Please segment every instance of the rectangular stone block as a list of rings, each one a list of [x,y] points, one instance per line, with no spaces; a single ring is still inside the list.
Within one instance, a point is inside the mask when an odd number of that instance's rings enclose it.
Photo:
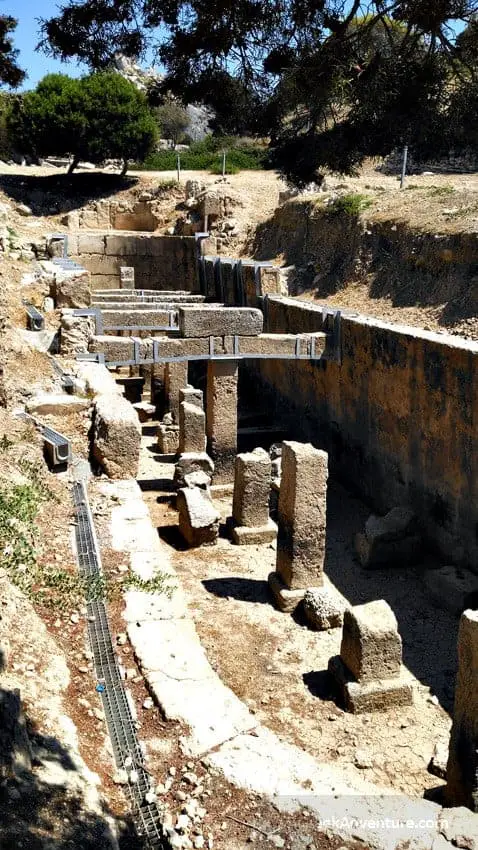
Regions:
[[[207,491],[196,487],[190,488],[186,487],[178,490],[176,504],[179,515],[179,529],[186,542],[192,547],[215,543],[218,536],[220,515],[214,506],[211,498]]]
[[[149,257],[150,253],[148,246],[149,241],[148,237],[144,237],[132,235],[106,235],[105,239],[106,247],[106,254],[115,257],[143,255]]]
[[[137,413],[132,406],[123,396],[115,394],[97,396],[95,405],[93,443],[93,455],[109,477],[122,479],[137,476],[141,438],[141,429]]]
[[[134,355],[134,345],[131,338],[125,337],[101,335],[95,335],[92,339],[89,345],[89,351],[92,353],[104,353],[106,362],[124,361],[132,359]]]
[[[120,260],[114,256],[106,256],[102,254],[84,254],[73,258],[84,266],[94,276],[114,276],[114,286],[118,283],[118,276],[120,264]]]
[[[105,236],[97,234],[78,234],[78,254],[97,254],[101,255],[105,253]]]
[[[340,657],[357,681],[368,682],[378,679],[391,679],[400,676],[402,657],[402,645],[395,616],[389,605],[383,599],[345,610]]]
[[[134,267],[128,266],[120,266],[120,288],[127,290],[134,290],[135,282],[135,271]]]
[[[169,326],[169,319],[170,315],[169,311],[163,310],[150,310],[133,309],[129,310],[102,310],[103,320],[105,328],[118,326],[139,327],[143,326],[150,327],[154,326],[161,327]]]
[[[166,363],[165,376],[165,385],[166,405],[168,410],[172,415],[175,422],[179,424],[179,391],[187,385],[188,381],[188,365],[187,361]]]
[[[179,392],[179,400],[180,404],[183,402],[187,402],[200,408],[204,410],[203,392],[200,390],[191,386],[183,387]]]
[[[161,423],[158,427],[157,434],[157,443],[160,452],[164,454],[175,454],[178,452],[179,444],[179,425],[169,425]]]
[[[255,336],[261,333],[263,328],[263,316],[260,310],[249,308],[225,308],[197,307],[189,306],[179,308],[179,328],[181,337],[203,337],[229,335]]]
[[[187,402],[181,402],[179,405],[179,453],[200,452],[204,452],[206,447],[205,424],[205,412],[200,408]]]
[[[339,656],[330,659],[329,670],[339,690],[342,703],[347,711],[356,714],[383,711],[394,708],[413,704],[413,691],[411,683],[402,676],[392,679],[375,680],[370,682],[356,682]]]
[[[448,805],[467,807],[478,813],[478,611],[469,609],[461,616],[458,638],[458,669],[455,692],[455,700],[447,772],[446,800]]]
[[[288,588],[294,589],[322,586],[326,536],[326,510],[328,467],[328,457],[326,453],[315,448],[311,445],[286,440],[283,444],[282,459],[282,475],[278,511],[277,571]]]
[[[206,422],[208,451],[215,464],[214,484],[233,482],[235,457],[237,452],[237,397],[238,363],[234,361],[209,361],[208,365],[207,378]]]
[[[301,334],[297,335],[289,334],[261,334],[255,337],[248,337],[239,339],[239,350],[242,355],[253,354],[260,354],[269,356],[272,358],[276,355],[286,355],[293,356],[298,353],[302,355],[310,355],[311,351],[311,342],[313,338],[315,342],[315,353],[318,357],[324,352],[326,341],[326,335],[321,333],[315,334]]]
[[[271,476],[271,461],[269,455],[264,449],[259,448],[249,453],[237,454],[235,461],[235,469],[233,503],[232,515],[235,522],[238,526],[247,526],[251,527],[264,526],[269,522],[269,500]]]

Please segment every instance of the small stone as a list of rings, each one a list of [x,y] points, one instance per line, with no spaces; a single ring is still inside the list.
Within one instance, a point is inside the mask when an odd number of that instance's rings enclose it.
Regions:
[[[114,773],[112,778],[114,783],[120,785],[126,785],[128,782],[128,776],[127,771],[123,769],[119,769]]]
[[[148,697],[144,700],[142,705],[143,709],[148,710],[154,708],[154,702],[152,698]]]
[[[176,771],[177,773],[176,767],[172,766],[171,765],[168,772],[170,776],[176,776]]]
[[[144,799],[147,804],[153,804],[156,800],[156,795],[154,791],[150,790],[145,795]]]
[[[182,814],[177,817],[176,824],[176,830],[180,832],[186,832],[190,825],[190,818],[186,814]]]
[[[139,776],[137,771],[133,769],[133,770],[130,771],[129,776],[129,781],[132,785],[138,782]]]
[[[369,756],[363,751],[357,750],[355,754],[354,763],[357,768],[361,769],[365,769],[372,768],[373,764]]]
[[[201,848],[204,848],[205,844],[205,840],[203,836],[199,835],[194,839],[193,843],[193,847],[197,850],[201,850]]]
[[[74,624],[78,624],[80,619],[80,617],[78,613],[75,612],[71,614],[70,618],[70,622]]]
[[[126,633],[118,633],[116,637],[116,641],[117,645],[122,646],[126,644],[127,642],[127,637]]]
[[[279,835],[273,835],[270,840],[273,845],[278,848],[282,848],[285,847],[285,840]]]
[[[185,802],[187,799],[187,794],[181,790],[177,790],[174,796],[178,802]]]
[[[199,782],[197,775],[191,772],[185,772],[182,778],[185,782],[191,785],[196,786],[200,783]]]

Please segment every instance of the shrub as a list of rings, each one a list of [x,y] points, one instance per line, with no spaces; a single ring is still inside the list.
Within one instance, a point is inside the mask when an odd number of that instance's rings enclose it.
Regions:
[[[339,197],[330,205],[329,210],[331,213],[338,214],[342,213],[352,217],[358,217],[360,213],[372,205],[372,199],[365,195],[357,193],[351,193]]]
[[[228,137],[224,138],[209,136],[204,139],[191,145],[189,151],[180,151],[180,158],[181,168],[185,170],[198,170],[213,171],[213,173],[222,173],[222,152],[226,149],[226,164],[228,173],[238,173],[228,170],[234,168],[238,170],[258,170],[267,167],[267,152],[265,148],[257,145],[241,145],[241,140]],[[178,153],[172,150],[160,150],[150,155],[142,162],[135,163],[134,167],[140,170],[169,171],[176,169]]]
[[[141,159],[147,156],[153,148],[157,137],[157,126],[145,97],[135,86],[120,75],[112,72],[102,72],[89,75],[80,79],[73,79],[61,74],[51,74],[42,79],[34,91],[30,91],[16,101],[9,115],[8,127],[17,146],[35,157],[49,155],[73,155],[70,173],[82,158],[98,164],[107,158],[119,158],[125,162],[129,159]]]

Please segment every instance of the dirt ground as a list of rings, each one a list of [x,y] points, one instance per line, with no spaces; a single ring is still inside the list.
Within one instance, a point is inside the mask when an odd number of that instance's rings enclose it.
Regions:
[[[339,764],[350,779],[359,770],[368,780],[403,793],[419,796],[443,783],[426,771],[436,744],[448,745],[456,663],[457,622],[451,615],[435,608],[426,595],[421,578],[423,570],[434,565],[431,560],[412,569],[365,571],[354,559],[352,544],[354,534],[362,529],[368,514],[366,507],[337,484],[332,483],[328,505],[327,576],[351,605],[385,598],[394,610],[403,642],[404,663],[414,687],[414,706],[358,717],[344,712],[337,704],[327,672],[328,660],[340,651],[341,628],[321,633],[312,632],[300,619],[274,610],[266,579],[275,565],[275,545],[234,547],[227,538],[224,524],[231,511],[231,499],[223,498],[215,503],[222,516],[221,535],[217,545],[187,551],[177,529],[177,513],[170,504],[173,464],[156,453],[152,438],[145,437],[139,480],[156,476],[159,490],[144,489],[144,496],[160,536],[171,548],[172,559],[186,593],[195,624],[210,661],[220,678],[246,703],[264,725],[274,730],[281,738],[306,750],[319,760]]]

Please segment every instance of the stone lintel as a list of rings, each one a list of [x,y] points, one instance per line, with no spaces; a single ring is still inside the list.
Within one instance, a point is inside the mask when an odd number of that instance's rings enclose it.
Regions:
[[[215,356],[232,356],[236,353],[241,357],[260,355],[269,357],[282,356],[294,357],[296,353],[296,336],[288,334],[261,334],[255,337],[238,336],[237,341],[238,348],[236,352],[234,337],[229,335],[223,336],[213,336],[213,352]],[[199,338],[175,338],[162,336],[154,338],[158,358],[186,357],[190,359],[208,356],[210,352],[210,341],[208,337]],[[89,350],[94,353],[99,352],[104,353],[106,362],[125,361],[134,359],[134,344],[132,338],[112,335],[94,335],[90,343]],[[311,340],[315,338],[315,354],[320,357],[325,347],[325,334],[300,335],[300,354],[305,357],[311,355]],[[147,337],[140,340],[140,358],[151,359],[153,355],[153,338]]]
[[[103,323],[105,328],[119,326],[137,327],[142,326],[159,326],[157,327],[169,326],[170,315],[170,311],[162,309],[161,310],[141,309],[132,309],[130,310],[102,310]]]
[[[179,329],[181,337],[204,337],[224,335],[256,336],[262,332],[263,326],[263,315],[261,311],[253,308],[231,307],[226,308],[222,307],[213,309],[209,308],[204,309],[200,306],[179,307]]]

